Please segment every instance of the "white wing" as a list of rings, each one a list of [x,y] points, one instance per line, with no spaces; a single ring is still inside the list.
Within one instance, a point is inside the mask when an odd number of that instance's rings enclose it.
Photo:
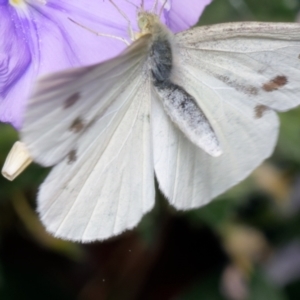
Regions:
[[[198,68],[198,75],[200,80],[205,76],[205,81],[208,86],[222,93],[226,93],[227,98],[234,97],[236,91],[240,92],[240,100],[249,99],[279,111],[284,111],[300,105],[300,23],[266,23],[246,22],[244,23],[233,23],[201,27],[177,34],[175,38],[180,49],[181,65],[187,63]]]
[[[126,109],[126,106],[134,93],[136,86],[129,90],[128,85],[132,83],[141,73],[141,69],[145,61],[148,49],[149,38],[145,36],[134,43],[125,51],[117,57],[104,63],[81,68],[67,70],[62,72],[51,74],[40,79],[37,83],[34,91],[27,105],[22,129],[21,136],[28,149],[35,161],[45,166],[51,166],[58,163],[73,149],[73,145],[84,135],[86,130],[98,119],[103,118],[111,118],[111,114],[122,108]],[[123,94],[123,100],[124,101],[117,95]]]
[[[180,209],[186,209],[201,206],[245,178],[265,159],[271,155],[277,139],[278,129],[278,120],[276,114],[269,107],[283,111],[300,104],[300,24],[286,24],[239,23],[197,28],[176,35],[176,44],[180,47],[175,60],[176,64],[173,81],[181,86],[196,99],[214,129],[220,142],[223,153],[220,157],[212,157],[188,141],[185,137],[168,119],[164,113],[159,100],[154,99],[152,109],[153,116],[154,166],[160,189],[174,206]]]
[[[45,79],[39,87],[36,99],[30,104],[23,131],[23,138],[38,161],[48,164],[59,162],[52,170],[41,186],[38,197],[38,210],[42,221],[48,231],[59,237],[85,242],[108,238],[136,225],[144,214],[151,209],[154,203],[154,184],[152,142],[150,123],[150,85],[148,74],[142,73],[147,43],[139,41],[120,57],[96,66],[94,70],[84,68],[75,72],[65,72],[59,76],[52,76]],[[77,127],[85,127],[78,133],[75,129],[66,135],[74,118],[82,118],[84,126],[78,123]],[[68,95],[72,95],[77,92],[81,94],[79,98],[62,108]],[[69,83],[67,89],[60,82],[60,78]],[[44,130],[50,130],[43,136]]]

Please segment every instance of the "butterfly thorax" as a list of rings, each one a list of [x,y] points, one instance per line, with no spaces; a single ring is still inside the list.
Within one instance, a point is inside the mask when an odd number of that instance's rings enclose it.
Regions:
[[[138,15],[138,24],[141,31],[140,35],[150,34],[152,38],[151,46],[150,51],[150,63],[152,75],[153,83],[158,86],[166,84],[170,80],[172,69],[173,60],[172,51],[171,38],[171,34],[167,28],[161,23],[158,16],[154,14],[147,12],[140,12]]]
[[[166,83],[170,81],[171,74],[172,70],[172,61],[173,63],[171,44],[169,40],[158,37],[153,42],[151,46],[150,55],[152,77],[154,85],[161,85]]]

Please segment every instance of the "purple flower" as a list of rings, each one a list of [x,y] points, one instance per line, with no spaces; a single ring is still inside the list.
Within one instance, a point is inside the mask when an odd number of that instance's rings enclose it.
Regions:
[[[26,100],[31,90],[32,84],[37,76],[65,68],[95,63],[113,57],[126,47],[125,43],[116,39],[101,37],[74,23],[70,19],[96,32],[122,37],[129,41],[128,30],[128,22],[108,0],[22,0],[0,0],[0,121],[10,123],[19,130],[22,123],[22,115]],[[162,21],[166,23],[172,31],[177,32],[188,28],[196,23],[204,8],[212,0],[186,0],[183,5],[181,0],[168,0],[165,5],[162,16]],[[131,0],[131,4],[124,0],[116,0],[114,1],[128,17],[134,30],[138,31],[136,20],[136,8],[133,4],[140,6],[141,0]],[[144,0],[145,8],[149,10],[153,7],[154,0]],[[159,8],[165,0],[158,0]]]

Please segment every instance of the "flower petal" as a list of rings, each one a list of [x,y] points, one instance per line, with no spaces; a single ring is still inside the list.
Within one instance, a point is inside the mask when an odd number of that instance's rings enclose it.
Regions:
[[[168,21],[167,25],[174,33],[186,30],[197,23],[201,14],[207,5],[211,3],[212,0],[185,0],[183,5],[183,0],[172,0],[172,5],[170,10],[168,14]]]
[[[0,103],[1,113],[0,117],[2,122],[11,123],[15,128],[20,129],[22,122],[22,118],[27,97],[28,97],[32,86],[32,84],[35,78],[35,73],[32,67],[29,67],[22,75],[18,80],[17,84],[13,84],[6,97],[0,97]]]
[[[32,78],[24,85],[18,85],[17,93],[19,96],[15,98],[19,101],[11,101],[16,89],[16,84],[23,78],[26,73],[28,75],[31,64],[31,54],[27,42],[24,43],[25,38],[24,31],[20,30],[20,23],[17,15],[14,9],[3,4],[0,8],[0,20],[1,18],[0,34],[1,38],[0,43],[0,104],[1,120],[4,122],[11,122],[16,128],[20,124],[18,116],[22,105],[19,100],[24,98],[25,89],[31,86],[32,82]]]
[[[108,16],[112,17],[115,13],[115,8],[100,1],[89,1],[89,13],[86,7],[86,1],[51,0],[44,6],[36,6],[32,10],[32,20],[35,20],[35,24],[36,28],[35,33],[36,37],[39,41],[39,46],[38,50],[40,55],[40,63],[39,73],[42,74],[51,72],[70,67],[90,64],[105,60],[118,54],[126,45],[120,41],[113,39],[100,37],[75,23],[70,20],[71,19],[94,31],[107,34],[120,35],[121,28],[112,27],[112,22],[102,21],[102,16],[97,12],[107,13],[106,18]],[[107,6],[108,8],[104,10],[102,6]],[[32,54],[37,58],[37,53]],[[125,31],[123,27],[123,36]]]

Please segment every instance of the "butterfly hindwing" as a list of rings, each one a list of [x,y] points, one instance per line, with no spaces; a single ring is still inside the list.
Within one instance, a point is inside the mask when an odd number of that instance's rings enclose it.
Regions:
[[[150,124],[150,88],[149,83],[137,82],[135,91],[129,106],[120,119],[118,124],[107,139],[98,132],[103,126],[103,124],[94,123],[74,151],[72,157],[67,157],[53,169],[42,185],[38,197],[38,210],[42,221],[50,232],[59,237],[74,240],[87,241],[104,239],[117,234],[127,229],[134,227],[145,213],[151,209],[154,203],[154,181],[152,143]]]
[[[195,74],[185,73],[186,82],[185,89],[195,97],[213,127],[223,152],[219,157],[213,157],[190,142],[182,132],[168,120],[159,99],[154,99],[153,112],[155,119],[153,119],[154,167],[159,186],[172,205],[179,209],[188,209],[202,206],[245,178],[265,159],[271,155],[277,139],[278,129],[278,119],[274,111],[269,110],[260,118],[255,117],[253,111],[256,105],[249,100],[240,102],[239,95],[225,101],[206,86],[199,81]]]

